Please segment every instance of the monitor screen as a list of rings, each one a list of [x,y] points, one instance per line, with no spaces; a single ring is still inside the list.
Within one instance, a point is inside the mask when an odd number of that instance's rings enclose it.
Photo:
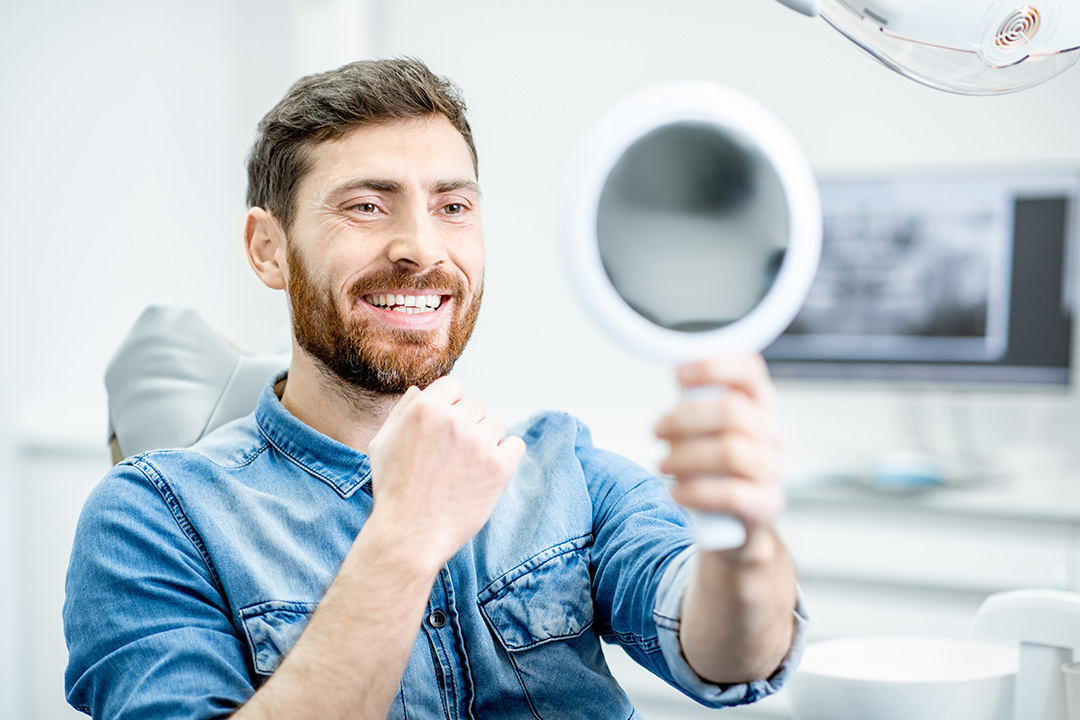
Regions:
[[[824,228],[821,265],[805,306],[785,333],[764,352],[774,377],[1032,385],[1067,385],[1070,380],[1071,340],[1076,288],[1076,215],[1080,173],[1065,171],[845,180],[821,182]]]

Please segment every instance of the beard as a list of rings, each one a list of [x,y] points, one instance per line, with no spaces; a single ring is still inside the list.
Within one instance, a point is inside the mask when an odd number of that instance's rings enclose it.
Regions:
[[[401,394],[414,385],[421,389],[450,372],[468,342],[478,317],[482,296],[482,283],[469,304],[465,305],[466,288],[463,282],[437,267],[418,276],[397,266],[361,278],[349,288],[343,302],[336,301],[331,290],[316,283],[292,242],[287,249],[291,274],[287,289],[291,309],[293,334],[299,346],[317,361],[322,369],[352,387],[379,394]],[[439,331],[390,328],[348,319],[342,311],[364,301],[365,294],[391,289],[422,291],[438,288],[451,292],[454,313],[446,339],[442,340]]]

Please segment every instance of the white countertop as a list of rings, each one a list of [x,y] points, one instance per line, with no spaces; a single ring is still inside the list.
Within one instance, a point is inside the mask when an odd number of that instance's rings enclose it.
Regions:
[[[1060,479],[1046,480],[972,482],[961,485],[899,490],[876,488],[862,482],[844,481],[794,484],[787,488],[789,505],[793,510],[823,504],[835,507],[861,507],[901,512],[938,513],[968,516],[1069,523],[1080,522],[1080,475],[1074,480]]]

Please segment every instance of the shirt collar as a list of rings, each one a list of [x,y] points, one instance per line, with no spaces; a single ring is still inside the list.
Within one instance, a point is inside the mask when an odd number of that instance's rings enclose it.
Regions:
[[[260,431],[271,445],[311,474],[331,486],[343,497],[348,497],[369,481],[371,476],[370,463],[368,456],[321,433],[296,418],[283,406],[273,387],[288,375],[284,372],[272,378],[264,388],[256,406],[255,417]]]

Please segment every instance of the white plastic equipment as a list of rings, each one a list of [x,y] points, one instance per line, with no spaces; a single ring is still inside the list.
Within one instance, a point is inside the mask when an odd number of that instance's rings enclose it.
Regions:
[[[931,87],[965,95],[989,95],[1013,92],[1028,88],[1054,77],[1080,60],[1080,3],[1070,0],[783,0],[779,2],[809,16],[821,15],[828,23],[890,69]]]
[[[1019,643],[1020,653],[1015,698],[1014,720],[1067,720],[1067,713],[1062,665],[1072,661],[1074,651],[1080,648],[1080,594],[1070,592],[1042,590],[1023,590],[997,594],[989,597],[979,609],[971,627],[971,635],[976,638]]]
[[[1071,661],[1080,643],[1080,593],[1045,590],[1020,590],[988,596],[972,621],[968,638],[852,637],[812,642],[785,690],[796,720],[1046,720],[1069,720],[1062,666]]]
[[[795,720],[1013,720],[1012,704],[1018,662],[1016,647],[964,638],[880,636],[861,637],[855,636],[809,643],[799,667],[784,690]]]

